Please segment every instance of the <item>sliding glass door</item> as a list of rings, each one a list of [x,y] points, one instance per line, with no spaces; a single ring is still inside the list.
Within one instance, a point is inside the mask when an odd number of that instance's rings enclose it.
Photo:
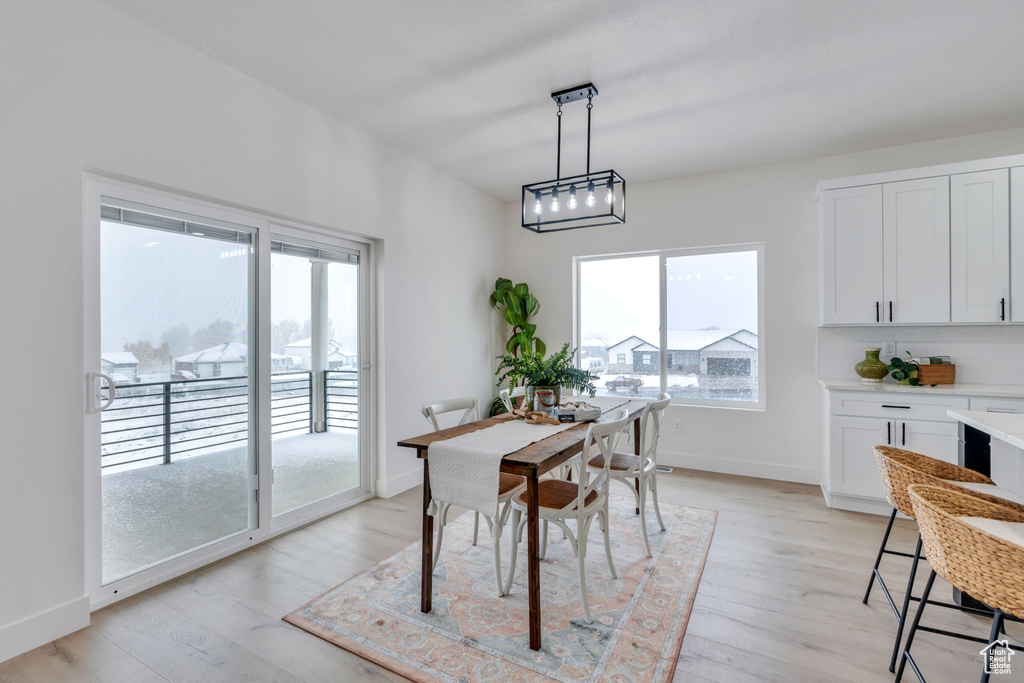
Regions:
[[[369,339],[370,299],[369,245],[309,227],[274,223],[259,216],[94,178],[84,189],[84,316],[87,584],[94,609],[372,496]]]
[[[364,484],[360,450],[360,281],[359,250],[275,236],[271,244],[271,312],[273,516],[278,516],[343,493],[359,489]]]
[[[249,227],[106,198],[102,204],[100,230],[100,350],[101,449],[101,581],[104,585],[248,530],[255,525],[253,425],[254,414],[251,334],[254,232]]]

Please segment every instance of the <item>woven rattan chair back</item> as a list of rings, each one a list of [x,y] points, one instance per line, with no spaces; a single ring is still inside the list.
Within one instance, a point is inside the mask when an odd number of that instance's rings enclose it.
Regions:
[[[958,517],[979,517],[1024,524],[1024,506],[1008,501],[995,502],[948,488],[915,484],[910,487],[908,494],[914,508],[928,561],[936,573],[955,587],[997,609],[1024,619],[1024,548],[988,533],[964,521]]]
[[[993,484],[990,478],[972,470],[908,450],[885,446],[875,446],[874,451],[886,498],[890,505],[909,517],[914,517],[914,510],[906,489],[913,484],[921,484],[943,488],[963,494],[964,489],[949,482],[963,482]],[[981,494],[985,498],[990,498]]]

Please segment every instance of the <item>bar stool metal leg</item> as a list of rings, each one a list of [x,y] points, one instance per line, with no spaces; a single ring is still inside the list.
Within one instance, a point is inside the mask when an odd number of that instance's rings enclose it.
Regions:
[[[992,646],[998,639],[1003,626],[1004,613],[998,609],[994,609],[993,623],[989,638],[989,646],[985,650],[983,673],[981,679],[981,683],[988,683],[990,676],[990,661]]]
[[[876,579],[881,580],[878,569],[881,560],[885,552],[886,547],[897,512],[896,508],[893,508],[874,564],[872,574],[870,579],[862,603],[867,604],[873,586]]]
[[[897,631],[889,668],[890,673],[895,671],[896,663],[900,650],[900,645],[912,595],[913,588],[922,547],[922,540],[919,533],[918,539],[910,572],[907,587],[901,612],[898,621]],[[927,596],[922,596],[921,600],[922,604],[927,600]]]
[[[909,632],[897,674],[895,679],[895,683],[900,683],[906,664],[908,661],[921,683],[925,683],[925,680],[919,670],[910,653],[910,649],[920,622],[923,612],[928,601],[933,584],[936,577],[936,573],[933,569],[930,573],[926,586],[921,597],[919,606]]]

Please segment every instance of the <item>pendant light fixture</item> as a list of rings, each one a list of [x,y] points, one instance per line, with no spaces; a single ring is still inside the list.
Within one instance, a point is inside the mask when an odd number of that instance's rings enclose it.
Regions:
[[[624,224],[626,185],[625,180],[613,170],[590,173],[592,100],[599,93],[593,84],[588,83],[550,94],[557,106],[557,140],[556,179],[522,186],[522,227],[538,233],[543,233],[589,227]],[[587,99],[587,153],[585,174],[561,177],[561,127],[562,105],[583,99]]]

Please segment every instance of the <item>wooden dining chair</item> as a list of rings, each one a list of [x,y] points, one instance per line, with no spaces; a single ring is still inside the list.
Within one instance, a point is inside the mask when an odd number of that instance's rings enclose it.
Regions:
[[[498,516],[495,520],[487,515],[483,515],[493,539],[496,582],[499,597],[504,595],[507,590],[503,591],[500,542],[502,531],[511,511],[511,499],[517,493],[526,489],[526,480],[523,476],[505,473],[499,473]],[[459,411],[463,412],[457,424],[462,425],[479,419],[479,402],[475,397],[454,399],[426,405],[422,409],[423,415],[431,424],[435,432],[442,428],[438,421],[438,416]],[[439,557],[443,538],[443,532],[450,503],[436,500],[436,538],[433,550],[433,565],[435,569]],[[477,545],[480,514],[474,510],[473,537],[472,545]]]
[[[641,416],[640,455],[629,453],[613,452],[610,463],[606,463],[603,452],[596,454],[588,461],[587,470],[596,473],[601,470],[607,470],[609,479],[624,483],[635,497],[639,516],[640,528],[645,550],[648,557],[652,556],[648,535],[646,520],[646,509],[647,491],[650,490],[655,514],[661,530],[666,530],[658,505],[657,482],[657,450],[664,413],[670,402],[670,394],[662,393],[657,400],[648,403]]]
[[[592,472],[581,466],[577,482],[554,479],[540,480],[537,490],[540,521],[554,523],[560,527],[568,540],[578,561],[578,574],[585,622],[593,623],[586,590],[585,567],[587,540],[591,524],[595,516],[601,517],[606,558],[613,579],[618,578],[611,553],[609,527],[608,494],[609,469],[607,465],[599,472]],[[588,462],[595,449],[605,456],[605,462],[610,463],[616,437],[627,421],[628,412],[619,408],[611,416],[610,422],[590,423],[584,442],[581,462]],[[505,594],[509,592],[514,575],[518,545],[526,522],[527,494],[523,491],[513,496],[512,559],[504,588]],[[570,519],[575,520],[575,535],[566,522]]]

